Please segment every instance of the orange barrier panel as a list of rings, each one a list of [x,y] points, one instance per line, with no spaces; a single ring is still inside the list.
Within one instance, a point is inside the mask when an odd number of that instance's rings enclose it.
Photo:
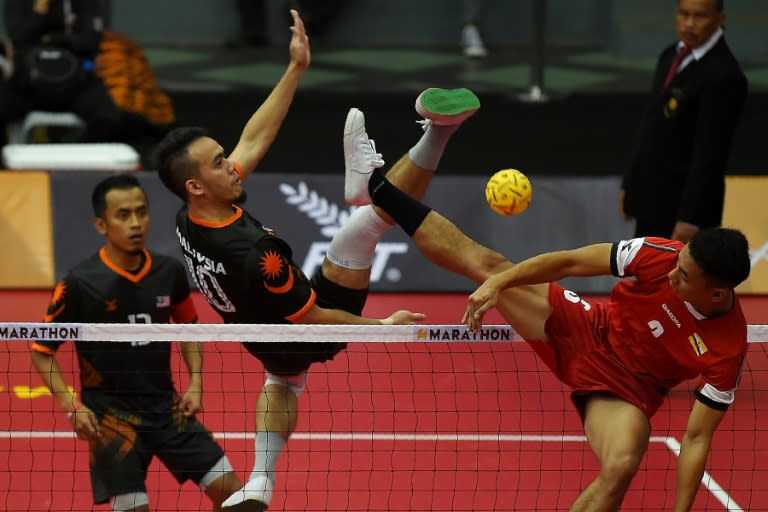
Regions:
[[[49,173],[41,171],[13,172],[0,172],[0,243],[3,247],[0,251],[0,288],[28,288],[51,287],[54,282],[54,262],[53,247],[51,195]]]
[[[741,293],[768,294],[768,209],[765,204],[768,193],[768,176],[729,176],[726,181],[726,193],[723,226],[739,229],[744,232],[750,243],[752,266],[750,278],[737,289]]]

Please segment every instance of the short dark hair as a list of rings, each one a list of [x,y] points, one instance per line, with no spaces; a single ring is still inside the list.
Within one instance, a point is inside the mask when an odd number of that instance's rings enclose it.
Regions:
[[[117,189],[122,190],[137,188],[141,189],[146,198],[146,193],[138,180],[135,176],[128,174],[117,174],[104,179],[95,186],[92,193],[92,205],[95,217],[103,217],[107,206],[106,201],[106,197],[109,191]]]
[[[187,198],[185,182],[192,177],[196,176],[198,169],[198,164],[191,159],[188,150],[189,145],[199,138],[207,136],[207,132],[203,128],[197,127],[179,127],[167,133],[154,149],[152,159],[153,164],[162,182],[167,188],[186,202]]]
[[[724,8],[724,0],[715,0],[714,5],[715,3],[715,9],[719,12],[723,12]],[[677,4],[679,5],[680,1],[681,0],[677,0]]]
[[[714,281],[716,286],[727,286],[733,289],[749,277],[751,266],[748,241],[743,233],[735,229],[725,228],[707,228],[699,231],[693,236],[688,245],[691,256],[706,276]]]

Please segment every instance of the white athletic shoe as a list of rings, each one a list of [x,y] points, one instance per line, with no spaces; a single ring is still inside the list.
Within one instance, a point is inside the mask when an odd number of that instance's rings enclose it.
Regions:
[[[345,124],[343,140],[345,163],[345,202],[350,205],[366,205],[372,203],[368,191],[368,183],[370,176],[374,169],[382,167],[385,163],[381,154],[376,152],[375,142],[369,138],[365,130],[365,120],[363,112],[356,108],[351,108],[348,113]]]
[[[272,481],[265,475],[261,475],[251,479],[239,490],[234,493],[222,503],[222,512],[262,512],[268,509],[272,496]]]

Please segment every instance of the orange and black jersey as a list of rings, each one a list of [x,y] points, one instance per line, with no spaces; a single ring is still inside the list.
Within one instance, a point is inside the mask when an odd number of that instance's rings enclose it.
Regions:
[[[98,253],[78,264],[55,287],[45,320],[51,322],[96,323],[168,323],[172,320],[178,323],[196,322],[197,316],[183,265],[175,259],[144,250],[142,263],[135,273],[125,271],[109,260],[102,248]],[[79,363],[83,402],[90,407],[105,410],[110,407],[125,411],[167,411],[175,395],[170,366],[170,343],[145,341],[129,342],[89,342],[77,341],[76,348]],[[32,346],[33,350],[53,354],[63,342],[36,341]]]
[[[292,260],[292,251],[289,245],[239,207],[234,206],[232,216],[221,222],[211,222],[192,217],[185,205],[177,214],[177,235],[190,271],[199,289],[226,323],[290,323],[299,318],[314,305],[316,297],[309,281],[300,268]]]

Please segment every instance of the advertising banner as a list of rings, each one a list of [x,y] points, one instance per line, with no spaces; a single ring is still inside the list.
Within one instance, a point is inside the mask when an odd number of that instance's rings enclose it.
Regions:
[[[4,171],[0,173],[0,242],[2,246],[0,253],[0,288],[48,288],[54,285],[54,259],[51,220],[51,196],[49,184],[49,173],[41,171],[18,172]]]
[[[740,229],[747,236],[750,246],[752,268],[750,278],[737,288],[737,292],[752,294],[768,294],[768,210],[765,206],[766,197],[768,197],[768,177],[762,176],[729,176],[726,182],[726,193],[723,226]]]
[[[619,219],[617,210],[618,178],[562,178],[532,176],[533,200],[528,210],[518,216],[502,217],[492,212],[485,202],[485,178],[476,176],[441,176],[437,173],[423,201],[444,214],[476,241],[502,253],[513,261],[519,261],[545,251],[571,248],[591,243],[615,241],[632,235],[633,227]],[[343,175],[293,174],[257,174],[246,180],[247,200],[243,206],[256,218],[274,230],[292,246],[295,260],[310,277],[319,266],[332,237],[353,210],[343,202]],[[386,234],[377,248],[373,263],[371,289],[375,291],[420,292],[469,292],[476,286],[468,280],[437,267],[425,259],[406,235],[397,227]],[[99,248],[103,241],[93,228],[90,194],[94,184],[105,176],[94,173],[68,173],[52,174],[55,205],[56,274],[59,278],[72,266]],[[155,173],[136,173],[149,195],[151,220],[148,246],[158,252],[181,257],[173,221],[181,201],[164,188]],[[566,280],[565,285],[583,293],[606,293],[615,282],[613,277]]]

